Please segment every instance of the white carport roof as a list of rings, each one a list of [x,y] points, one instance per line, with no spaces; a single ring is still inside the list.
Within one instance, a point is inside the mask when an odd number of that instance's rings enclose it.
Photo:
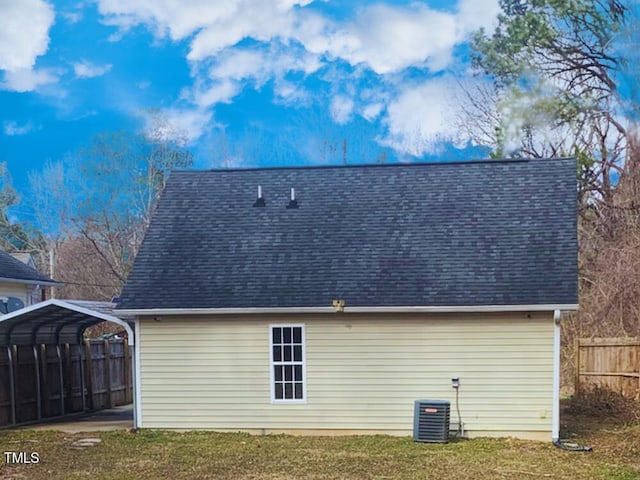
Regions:
[[[107,302],[97,302],[51,299],[10,313],[0,317],[0,346],[50,344],[82,344],[84,331],[88,328],[104,321],[112,322],[121,326],[127,331],[130,347],[135,344],[133,329],[128,322],[111,314],[114,304]]]

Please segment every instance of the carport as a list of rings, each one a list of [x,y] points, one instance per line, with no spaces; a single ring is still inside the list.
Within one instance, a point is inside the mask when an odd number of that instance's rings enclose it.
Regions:
[[[134,428],[138,425],[135,406],[136,398],[136,389],[135,338],[132,326],[126,321],[111,314],[113,304],[106,302],[96,302],[52,299],[13,312],[0,317],[0,349],[6,350],[6,362],[8,373],[8,384],[10,411],[9,426],[18,424],[16,413],[16,374],[19,366],[16,352],[31,348],[32,352],[32,372],[35,388],[36,417],[34,422],[51,417],[43,412],[43,388],[51,385],[43,383],[42,375],[50,372],[49,381],[54,376],[59,396],[58,416],[68,414],[65,408],[65,386],[70,380],[69,369],[63,368],[63,347],[67,352],[72,349],[80,360],[77,365],[82,403],[82,412],[86,411],[85,366],[84,333],[86,329],[105,321],[119,325],[126,331],[128,338],[128,355],[131,360],[131,385],[133,389],[134,415]],[[42,346],[55,348],[55,359],[42,358],[42,351],[47,356],[48,350]],[[58,365],[51,375],[52,362]]]

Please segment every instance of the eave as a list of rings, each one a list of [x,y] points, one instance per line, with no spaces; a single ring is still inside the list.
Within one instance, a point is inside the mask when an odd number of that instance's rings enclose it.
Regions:
[[[148,316],[167,315],[228,315],[251,314],[294,314],[307,313],[311,314],[334,313],[480,313],[503,312],[531,312],[575,311],[579,308],[577,304],[537,304],[533,305],[487,305],[465,306],[367,306],[351,307],[345,306],[341,312],[332,307],[323,306],[313,307],[257,307],[235,308],[163,308],[141,309],[115,309],[114,313],[122,315]]]

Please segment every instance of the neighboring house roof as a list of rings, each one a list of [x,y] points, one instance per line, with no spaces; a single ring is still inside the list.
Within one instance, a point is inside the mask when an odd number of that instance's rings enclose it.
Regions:
[[[37,270],[24,263],[7,252],[0,250],[0,281],[7,282],[28,284],[53,285],[59,284]]]
[[[118,310],[153,309],[291,307],[330,307],[333,299],[344,299],[347,306],[394,306],[577,305],[577,193],[576,164],[574,158],[496,161],[194,171],[177,171],[171,175],[118,304]],[[254,207],[260,185],[267,206]],[[293,187],[299,208],[286,208]]]
[[[29,252],[11,252],[10,255],[25,264],[33,268],[36,268],[35,264],[31,255]]]

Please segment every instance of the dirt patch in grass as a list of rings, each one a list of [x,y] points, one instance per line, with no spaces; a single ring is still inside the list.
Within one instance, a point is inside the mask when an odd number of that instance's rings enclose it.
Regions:
[[[321,437],[299,437],[280,435],[254,436],[238,433],[143,431],[136,433],[122,431],[90,434],[102,442],[80,449],[74,448],[74,443],[88,435],[23,430],[0,432],[0,451],[38,452],[41,461],[37,464],[19,465],[7,464],[4,458],[0,459],[0,478],[40,480],[91,478],[96,479],[254,479],[277,480],[302,479],[434,479],[451,478],[474,479],[640,479],[640,425],[604,422],[600,419],[569,411],[565,430],[574,442],[592,445],[592,453],[573,453],[560,450],[547,443],[505,439],[486,439],[464,440],[443,444],[415,444],[410,438],[381,436]]]

